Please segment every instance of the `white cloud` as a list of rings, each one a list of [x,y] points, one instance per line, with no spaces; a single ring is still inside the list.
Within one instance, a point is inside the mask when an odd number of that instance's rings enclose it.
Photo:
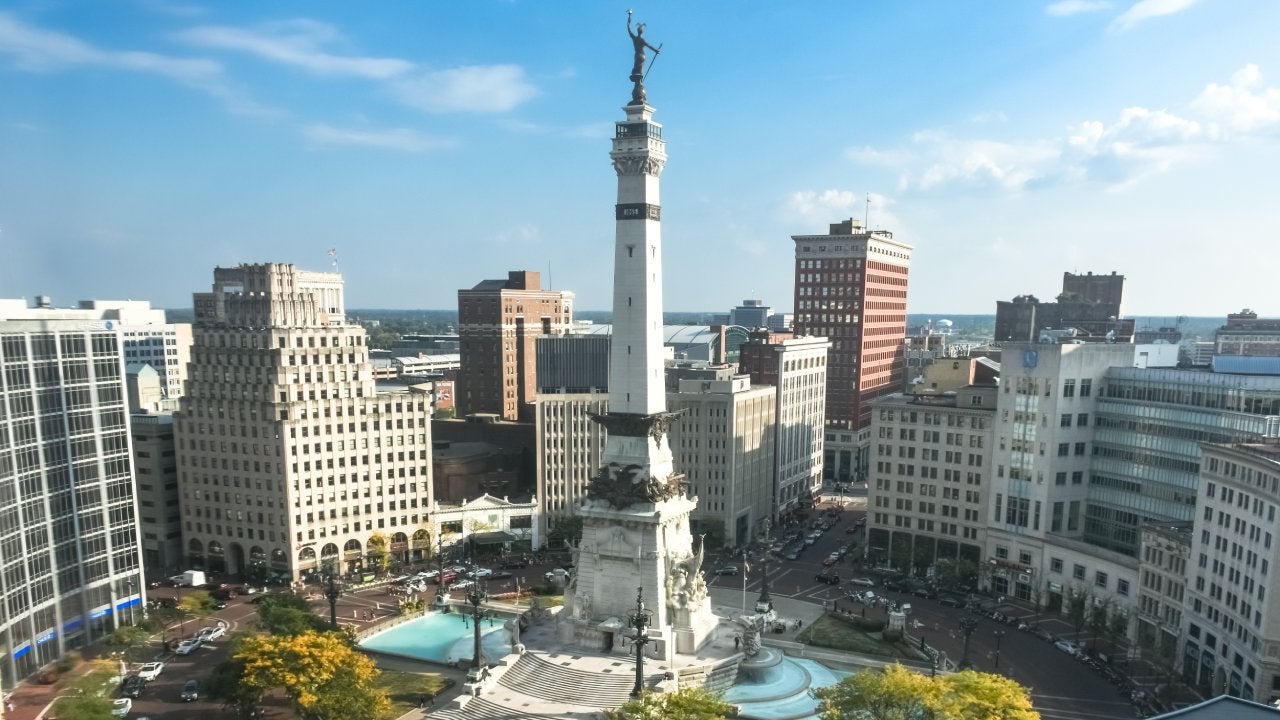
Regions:
[[[507,112],[537,95],[538,89],[526,79],[523,69],[515,65],[493,65],[489,66],[466,66],[445,70],[424,72],[415,77],[392,82],[393,93],[403,103],[429,113],[464,112]]]
[[[1069,16],[1079,14],[1097,12],[1109,7],[1111,3],[1104,0],[1061,0],[1045,7],[1046,14],[1053,16]]]
[[[1280,88],[1264,87],[1261,73],[1257,65],[1249,64],[1233,74],[1229,85],[1209,84],[1193,102],[1192,107],[1206,115],[1210,135],[1214,137],[1243,135],[1274,127],[1280,124]]]
[[[792,192],[787,199],[787,209],[805,219],[818,219],[851,214],[854,209],[861,206],[861,197],[852,191],[829,189],[821,192],[808,190]]]
[[[160,76],[203,91],[224,101],[231,109],[245,113],[268,114],[272,111],[252,101],[228,82],[219,63],[204,58],[186,58],[141,51],[117,51],[97,48],[69,34],[47,30],[24,23],[5,13],[0,13],[0,55],[10,55],[19,69],[35,72],[54,72],[83,67],[101,67]]]
[[[1112,29],[1124,31],[1152,18],[1175,14],[1183,11],[1194,5],[1197,0],[1140,0],[1113,21],[1111,25]]]
[[[198,46],[245,52],[264,59],[300,68],[317,75],[361,77],[375,79],[385,79],[405,74],[413,68],[412,62],[394,58],[381,58],[338,55],[322,50],[321,46],[342,39],[334,27],[328,24],[306,19],[294,19],[262,26],[259,31],[223,26],[205,26],[193,28],[178,34],[179,39]]]
[[[325,145],[351,145],[371,147],[410,152],[423,152],[452,146],[454,141],[427,137],[412,129],[367,130],[338,128],[318,122],[303,129],[304,138],[314,143]]]
[[[901,177],[901,186],[926,190],[955,182],[1000,187],[1010,190],[1018,190],[1044,174],[1043,166],[1059,157],[1060,149],[1048,141],[1008,142],[985,139],[962,139],[940,131],[922,131],[913,136],[912,141],[919,156],[926,159],[914,171],[906,170]]]

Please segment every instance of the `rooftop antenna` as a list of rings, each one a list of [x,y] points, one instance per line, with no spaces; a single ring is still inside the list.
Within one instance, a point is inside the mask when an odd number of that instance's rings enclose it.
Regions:
[[[332,267],[335,272],[339,272],[338,260],[337,255],[337,251],[336,247],[332,247],[327,251],[327,255],[330,257]]]
[[[869,190],[866,194],[866,199],[864,207],[864,230],[869,231],[869,215],[870,199],[870,195]]]

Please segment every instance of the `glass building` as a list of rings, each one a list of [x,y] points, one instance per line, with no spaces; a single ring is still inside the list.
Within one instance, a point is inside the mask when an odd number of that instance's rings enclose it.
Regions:
[[[1137,555],[1142,522],[1188,522],[1193,519],[1202,443],[1239,443],[1280,436],[1280,376],[1248,376],[1175,369],[1152,369],[1115,367],[1106,372],[1104,397],[1098,399],[1094,435],[1094,450],[1085,524],[1086,541],[1130,555]]]
[[[15,309],[10,302],[0,316],[0,589],[4,601],[0,614],[0,676],[9,687],[74,648],[89,644],[140,614],[144,585],[134,491],[121,338],[117,324],[109,320],[64,320],[40,318],[43,308]]]

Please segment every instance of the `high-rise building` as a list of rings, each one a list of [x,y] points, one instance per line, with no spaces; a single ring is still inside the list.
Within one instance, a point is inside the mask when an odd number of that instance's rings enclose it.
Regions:
[[[730,366],[708,367],[700,363],[689,366],[667,368],[668,408],[683,415],[668,434],[676,461],[686,479],[690,493],[700,499],[693,513],[691,529],[694,534],[708,533],[717,527],[727,547],[745,547],[759,533],[761,520],[774,518],[773,489],[775,468],[776,392],[774,387],[752,385],[750,375],[739,374]]]
[[[307,272],[286,264],[249,264],[215,269],[212,292],[194,294],[196,318],[187,392],[174,422],[185,551],[190,566],[256,578],[294,579],[329,566],[351,572],[364,566],[369,539],[381,534],[396,549],[427,523],[431,497],[431,440],[429,395],[416,385],[381,393],[373,381],[364,329],[345,322],[340,274]]]
[[[740,346],[740,369],[751,376],[752,385],[767,385],[775,387],[776,449],[774,455],[776,468],[771,511],[775,518],[804,503],[820,490],[823,478],[825,411],[828,355],[831,343],[824,337],[794,337],[757,331],[750,341]]]
[[[149,577],[169,577],[182,570],[183,559],[175,444],[173,429],[173,414],[179,403],[178,399],[164,399],[159,375],[151,366],[130,363],[126,368],[128,400],[132,433],[136,496],[139,509],[138,519],[141,536],[144,567]]]
[[[460,369],[458,374],[456,402],[460,416],[479,413],[497,414],[504,420],[533,420],[533,407],[536,397],[536,339],[542,335],[564,334],[572,325],[573,293],[541,289],[540,274],[532,271],[509,271],[507,279],[485,280],[472,288],[458,291]]]
[[[739,326],[751,330],[767,327],[769,318],[772,313],[772,309],[764,305],[762,300],[756,299],[745,299],[742,304],[734,308],[730,312],[728,320],[729,324]]]
[[[1134,334],[1134,320],[1122,317],[1122,300],[1125,277],[1114,272],[1107,275],[1088,273],[1083,275],[1064,272],[1061,292],[1054,302],[1042,302],[1033,295],[1020,295],[1009,301],[998,301],[996,310],[995,341],[1038,342],[1041,332],[1048,330],[1070,330],[1083,336],[1106,337],[1118,342],[1129,342]]]
[[[832,346],[828,357],[826,413],[826,473],[833,478],[859,478],[866,470],[865,450],[870,443],[871,403],[875,398],[902,390],[905,376],[904,349],[908,280],[913,247],[894,238],[890,231],[865,229],[860,222],[852,219],[830,225],[828,235],[795,235],[795,315],[793,323],[794,335],[828,337]]]
[[[1215,333],[1215,355],[1280,357],[1280,318],[1260,318],[1256,312],[1246,309],[1238,313],[1228,314],[1226,325],[1219,328]]]
[[[0,618],[0,676],[7,688],[75,648],[92,644],[136,614],[140,618],[144,587],[135,496],[121,332],[114,321],[76,316],[66,317],[46,307],[29,308],[19,301],[0,303],[0,488],[0,563],[4,567],[3,595],[5,611]]]

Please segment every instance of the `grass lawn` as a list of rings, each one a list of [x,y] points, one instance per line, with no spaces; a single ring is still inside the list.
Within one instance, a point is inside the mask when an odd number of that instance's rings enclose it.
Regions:
[[[804,628],[797,636],[797,641],[818,647],[822,647],[870,655],[901,657],[902,655],[893,644],[882,640],[878,637],[867,633],[847,623],[824,616]]]
[[[452,680],[436,673],[415,673],[383,669],[376,684],[387,691],[392,706],[386,718],[396,718],[417,707],[422,694],[436,695],[453,685]]]

